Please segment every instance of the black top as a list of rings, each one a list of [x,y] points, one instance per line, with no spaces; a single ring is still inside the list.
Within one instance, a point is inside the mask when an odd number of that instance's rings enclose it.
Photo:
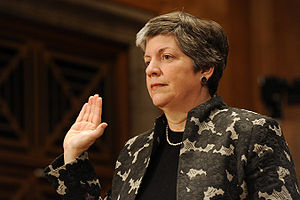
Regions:
[[[136,200],[176,200],[176,190],[178,162],[180,147],[180,145],[176,146],[171,146],[166,140],[166,135],[165,132],[161,138],[160,136],[160,143],[156,151],[152,156],[147,170],[138,193]],[[174,132],[169,129],[169,140],[173,143],[178,143],[182,141],[183,132]]]

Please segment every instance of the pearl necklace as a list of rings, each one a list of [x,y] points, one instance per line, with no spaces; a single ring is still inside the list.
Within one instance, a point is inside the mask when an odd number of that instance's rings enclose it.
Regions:
[[[174,146],[178,146],[182,144],[183,142],[182,141],[178,143],[173,143],[169,140],[168,131],[168,125],[166,125],[166,139],[169,145]]]

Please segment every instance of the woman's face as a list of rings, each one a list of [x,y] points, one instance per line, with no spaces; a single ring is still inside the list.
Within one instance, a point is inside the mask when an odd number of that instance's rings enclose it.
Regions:
[[[171,109],[175,110],[187,108],[190,109],[200,104],[201,78],[201,72],[194,72],[193,63],[192,59],[183,53],[175,41],[174,36],[170,35],[157,35],[147,40],[144,58],[146,66],[146,76],[147,88],[154,105],[162,109]]]

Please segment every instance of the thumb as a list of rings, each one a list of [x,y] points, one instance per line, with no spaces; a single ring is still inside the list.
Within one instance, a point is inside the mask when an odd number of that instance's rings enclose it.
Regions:
[[[95,133],[94,137],[97,138],[101,137],[103,134],[105,130],[108,125],[108,124],[104,122],[100,124],[99,124],[96,129],[95,132]]]

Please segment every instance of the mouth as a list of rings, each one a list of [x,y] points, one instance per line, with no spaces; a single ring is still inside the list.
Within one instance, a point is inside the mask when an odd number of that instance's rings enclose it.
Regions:
[[[156,90],[157,89],[167,85],[168,84],[157,83],[153,83],[155,84],[151,84],[151,88],[152,90]]]

